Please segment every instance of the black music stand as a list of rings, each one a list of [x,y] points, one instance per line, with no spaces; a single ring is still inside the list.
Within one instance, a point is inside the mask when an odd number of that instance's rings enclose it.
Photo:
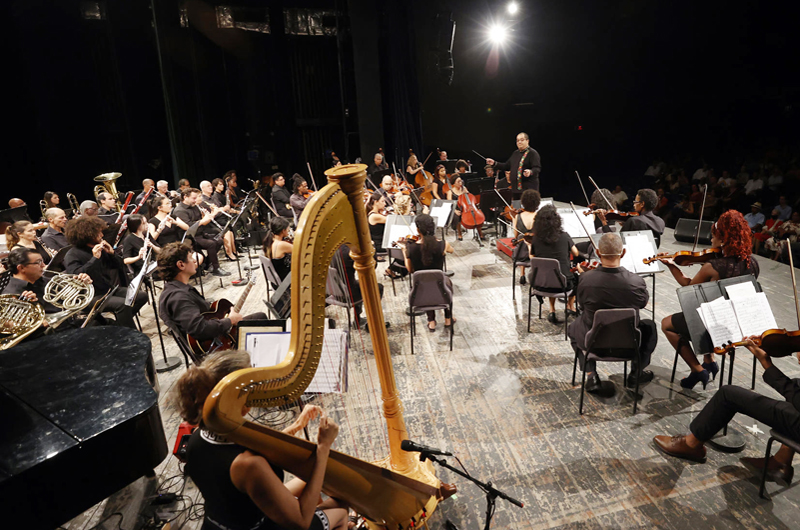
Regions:
[[[678,298],[688,327],[696,355],[700,356],[714,351],[711,338],[700,317],[697,310],[702,303],[709,302],[721,297],[728,298],[725,286],[752,282],[757,292],[762,292],[762,288],[753,275],[747,275],[727,279],[682,287],[677,289]],[[744,436],[734,428],[726,426],[724,430],[707,442],[718,450],[731,453],[742,451],[746,444]],[[723,355],[720,376],[720,386],[724,383],[725,359],[729,354],[731,358],[731,366],[728,376],[728,385],[732,384],[733,364],[735,357],[735,350],[731,350],[728,354]],[[672,379],[674,380],[678,354],[677,353],[673,366]]]
[[[64,270],[63,264],[65,257],[68,252],[72,247],[72,245],[68,245],[62,248],[57,251],[56,255],[52,257],[52,258],[46,267],[45,270],[53,272],[60,272]]]
[[[23,205],[18,207],[0,210],[0,223],[7,223],[12,224],[17,221],[21,221],[24,220],[28,221],[33,222],[29,216],[27,209],[27,205]]]

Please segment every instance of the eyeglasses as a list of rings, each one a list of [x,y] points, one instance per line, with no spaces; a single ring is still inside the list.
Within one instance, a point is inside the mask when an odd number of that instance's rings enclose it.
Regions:
[[[633,201],[633,204],[643,204],[644,201]]]
[[[27,263],[26,265],[41,265],[45,262],[41,258],[37,260],[32,262]]]

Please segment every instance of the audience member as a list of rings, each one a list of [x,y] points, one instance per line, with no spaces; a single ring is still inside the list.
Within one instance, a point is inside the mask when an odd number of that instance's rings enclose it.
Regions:
[[[761,228],[765,221],[765,217],[763,213],[761,213],[762,204],[759,201],[751,205],[751,212],[745,215],[744,217],[752,231],[757,232],[761,230]]]
[[[779,204],[775,206],[775,210],[779,211],[779,220],[786,221],[790,219],[792,215],[792,207],[788,203],[786,195],[781,195],[779,199]]]
[[[745,194],[750,196],[754,196],[763,189],[764,184],[763,179],[760,173],[755,173],[752,177],[745,185]]]
[[[617,209],[621,209],[623,204],[628,200],[628,196],[622,188],[622,187],[618,185],[612,194],[616,202]]]

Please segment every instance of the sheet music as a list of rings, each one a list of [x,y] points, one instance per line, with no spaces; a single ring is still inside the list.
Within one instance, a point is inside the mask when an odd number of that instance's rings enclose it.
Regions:
[[[630,272],[636,272],[636,264],[633,257],[630,252],[626,251],[624,255],[620,258],[620,266],[623,267]],[[623,249],[627,248],[623,244]]]
[[[656,250],[652,242],[644,235],[627,236],[625,242],[626,254],[629,254],[634,264],[635,269],[634,273],[660,272],[658,262],[653,262],[649,264],[644,264],[643,260],[656,255]]]
[[[305,391],[307,393],[342,393],[347,391],[347,333],[340,329],[326,329],[324,335],[323,346],[318,368],[312,381]]]
[[[735,342],[741,340],[743,335],[734,311],[731,301],[720,297],[712,302],[701,304],[700,309],[702,313],[704,323],[708,331],[714,346],[720,346],[730,341]]]
[[[342,393],[347,391],[347,333],[340,329],[325,329],[321,355],[318,367],[313,379],[305,392],[310,393]],[[253,367],[266,367],[275,366],[282,362],[287,355],[290,343],[291,332],[275,332],[257,333],[247,333],[245,348],[251,355],[251,362]]]
[[[776,329],[777,325],[765,293],[761,292],[750,296],[742,297],[741,296],[731,300],[733,307],[741,329],[742,335],[737,341],[744,337],[755,335],[760,335],[765,331],[769,329]],[[747,285],[753,286],[752,282],[746,282]]]
[[[411,235],[416,235],[417,233],[416,225],[412,224],[411,225],[399,224],[394,224],[390,226],[389,238],[389,242],[392,243],[396,242],[402,237],[407,237]]]
[[[432,217],[436,218],[436,226],[439,228],[443,228],[446,224],[451,212],[452,208],[452,203],[444,203],[440,206],[431,207],[429,215]]]
[[[557,211],[562,220],[562,229],[566,232],[573,238],[586,238],[588,234],[595,233],[594,222],[591,216],[585,216],[582,212],[587,210],[587,208],[576,208],[577,214],[570,208],[558,208]]]
[[[542,198],[540,202],[539,206],[537,209],[537,213],[542,208],[545,206],[554,204],[554,202],[552,198]]]
[[[757,294],[754,284],[749,281],[740,283],[728,285],[725,288],[729,300],[733,300],[741,298],[746,298]]]

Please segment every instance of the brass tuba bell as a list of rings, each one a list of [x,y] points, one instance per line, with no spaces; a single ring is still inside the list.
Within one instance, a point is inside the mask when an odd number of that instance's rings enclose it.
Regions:
[[[121,206],[118,199],[119,194],[116,188],[115,181],[123,175],[118,172],[113,172],[109,173],[105,173],[94,177],[94,181],[102,183],[102,185],[96,185],[94,189],[95,198],[99,205],[99,194],[105,192],[111,193],[115,200],[115,206],[117,211],[121,211]]]

